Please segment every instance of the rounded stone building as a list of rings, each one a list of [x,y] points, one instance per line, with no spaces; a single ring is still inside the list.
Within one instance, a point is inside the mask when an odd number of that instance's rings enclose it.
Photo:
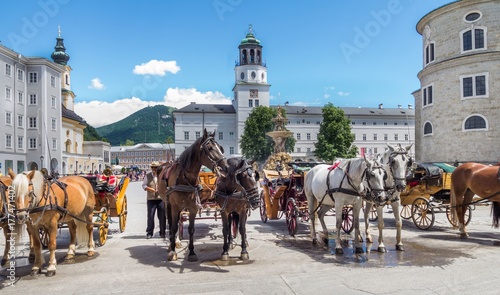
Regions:
[[[469,161],[490,163],[500,161],[500,0],[463,0],[456,1],[431,11],[418,22],[416,29],[422,36],[422,48],[423,68],[418,74],[421,88],[413,93],[415,100],[415,115],[416,161],[421,162],[465,162]]]

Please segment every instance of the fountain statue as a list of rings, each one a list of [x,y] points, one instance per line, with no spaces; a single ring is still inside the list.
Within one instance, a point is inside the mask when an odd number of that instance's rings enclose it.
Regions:
[[[287,131],[284,126],[285,124],[285,118],[281,114],[281,108],[279,105],[278,110],[278,115],[271,120],[275,123],[274,130],[266,133],[266,135],[272,138],[274,142],[274,150],[273,154],[269,157],[264,166],[264,169],[275,170],[277,166],[285,165],[289,162],[291,162],[291,156],[285,152],[285,145],[288,138],[293,135],[293,132]]]

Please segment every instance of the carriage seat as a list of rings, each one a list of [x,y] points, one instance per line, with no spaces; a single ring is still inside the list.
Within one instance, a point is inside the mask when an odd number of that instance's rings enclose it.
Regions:
[[[99,175],[97,180],[96,189],[98,191],[105,191],[113,194],[114,193],[117,186],[117,177],[114,175],[107,176],[105,175]]]

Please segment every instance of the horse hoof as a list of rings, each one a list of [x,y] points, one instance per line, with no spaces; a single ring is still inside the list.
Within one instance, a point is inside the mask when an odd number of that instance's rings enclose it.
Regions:
[[[317,239],[313,239],[312,242],[313,246],[317,246],[318,244],[318,243]]]
[[[461,233],[460,236],[460,238],[465,239],[466,239],[470,236],[466,233]]]
[[[335,254],[339,255],[343,255],[344,253],[342,248],[336,248],[335,250]]]
[[[72,254],[67,254],[65,258],[65,261],[70,261],[74,260],[74,255]]]
[[[46,274],[47,277],[51,277],[55,275],[56,274],[56,270],[49,270],[51,271],[48,270]]]
[[[87,257],[93,257],[95,254],[95,252],[93,251],[88,251],[87,253]]]
[[[41,273],[41,269],[37,268],[33,268],[31,271],[30,275],[33,276],[37,275]]]
[[[179,241],[175,243],[175,247],[180,249],[181,247],[182,249],[182,243]]]
[[[225,254],[221,255],[221,256],[220,260],[223,261],[228,261],[229,259],[229,255],[228,254]]]
[[[177,256],[176,252],[172,251],[168,253],[168,261],[177,261]]]
[[[363,248],[359,247],[358,246],[355,250],[355,254],[364,254],[364,252]]]
[[[243,253],[240,255],[240,259],[244,261],[249,260],[249,254],[247,253]]]
[[[0,263],[1,268],[2,267],[7,266],[8,262],[7,263],[7,259],[2,259]]]
[[[385,247],[378,247],[378,252],[381,253],[386,253],[387,251]]]
[[[190,262],[194,262],[198,261],[198,259],[196,255],[194,253],[193,255],[189,255],[188,257],[188,261]]]
[[[405,251],[404,248],[404,246],[402,245],[396,245],[396,250],[399,251]]]

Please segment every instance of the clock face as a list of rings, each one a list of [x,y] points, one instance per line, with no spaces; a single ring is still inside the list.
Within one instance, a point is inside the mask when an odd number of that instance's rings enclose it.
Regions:
[[[250,98],[258,98],[258,89],[250,89]]]
[[[251,74],[252,79],[255,79],[256,78],[256,74],[253,70]]]
[[[241,72],[240,76],[242,80],[243,80],[245,76],[244,72]]]

